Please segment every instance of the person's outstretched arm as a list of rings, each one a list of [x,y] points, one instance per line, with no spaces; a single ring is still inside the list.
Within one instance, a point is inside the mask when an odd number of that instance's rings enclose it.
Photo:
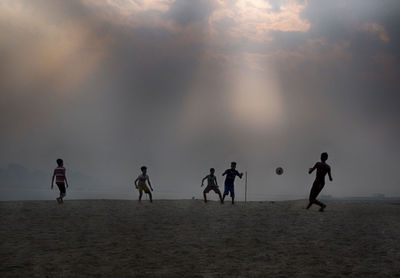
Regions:
[[[311,169],[310,167],[308,173],[310,174],[316,169],[317,165],[316,163]]]
[[[331,174],[331,170],[329,167],[328,174],[330,181],[332,181],[333,180]]]
[[[224,176],[225,176],[227,171],[226,171],[221,175]]]
[[[239,173],[241,174],[238,174],[239,178],[242,179],[243,173]]]

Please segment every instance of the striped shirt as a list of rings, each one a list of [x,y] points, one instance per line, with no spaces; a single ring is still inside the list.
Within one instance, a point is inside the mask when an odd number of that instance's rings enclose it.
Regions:
[[[66,169],[63,167],[57,167],[54,171],[54,175],[56,178],[56,183],[64,183],[64,182],[66,175],[65,176],[66,172]]]
[[[140,174],[137,179],[138,181],[138,186],[146,186],[146,181],[150,180],[149,179],[149,176],[147,175]]]

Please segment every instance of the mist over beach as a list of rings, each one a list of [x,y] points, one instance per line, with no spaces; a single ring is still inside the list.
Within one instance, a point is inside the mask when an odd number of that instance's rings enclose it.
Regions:
[[[338,1],[292,0],[0,0],[0,277],[359,277],[399,277],[400,183],[400,125],[400,2],[367,0]]]
[[[44,194],[19,190],[24,187],[41,190],[48,189],[56,158],[62,158],[71,177],[71,187],[76,198],[87,198],[86,191],[97,196],[107,192],[119,196],[128,193],[142,165],[148,166],[150,175],[158,192],[178,196],[195,196],[198,184],[211,167],[215,168],[219,183],[224,183],[221,174],[232,160],[238,162],[238,171],[248,171],[249,196],[281,196],[306,197],[312,182],[306,171],[318,160],[321,152],[329,152],[335,182],[325,188],[325,194],[337,197],[364,196],[380,193],[390,196],[400,196],[399,177],[393,174],[399,169],[399,81],[399,1],[241,1],[184,1],[180,0],[100,1],[47,1],[5,0],[0,2],[0,50],[4,61],[0,66],[0,154],[0,186],[13,200],[17,194],[23,199]],[[276,167],[284,167],[285,173],[281,177],[275,174]],[[13,165],[27,169],[15,175]]]

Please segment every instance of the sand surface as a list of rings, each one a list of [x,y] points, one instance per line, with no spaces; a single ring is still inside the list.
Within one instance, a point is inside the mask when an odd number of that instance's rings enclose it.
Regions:
[[[233,206],[229,203],[222,205],[216,202],[203,203],[199,200],[157,200],[152,204],[148,202],[109,200],[67,200],[62,206],[53,201],[0,202],[0,277],[344,277],[400,277],[400,202],[378,201],[327,201],[327,210],[321,214],[315,207],[308,211],[304,209],[305,201],[263,202],[238,203]]]

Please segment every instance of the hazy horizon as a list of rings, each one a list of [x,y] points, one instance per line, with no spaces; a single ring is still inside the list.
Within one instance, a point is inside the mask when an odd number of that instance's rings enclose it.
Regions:
[[[47,1],[5,0],[0,2],[0,115],[0,190],[2,199],[52,198],[57,193],[49,190],[56,158],[63,158],[70,181],[69,198],[108,194],[136,199],[137,194],[132,185],[142,165],[148,166],[155,196],[202,196],[201,180],[211,167],[215,167],[219,185],[223,186],[222,172],[229,167],[231,161],[237,161],[239,171],[248,173],[249,200],[271,196],[292,196],[307,197],[314,177],[307,172],[325,151],[329,153],[328,163],[332,168],[333,182],[327,182],[322,194],[336,197],[365,196],[381,193],[388,197],[400,195],[400,178],[396,174],[400,166],[399,90],[400,6],[398,1],[356,1],[205,0],[199,1],[169,0]],[[237,179],[235,188],[239,198],[243,198],[244,181]],[[274,173],[279,165],[286,171],[280,177]]]

